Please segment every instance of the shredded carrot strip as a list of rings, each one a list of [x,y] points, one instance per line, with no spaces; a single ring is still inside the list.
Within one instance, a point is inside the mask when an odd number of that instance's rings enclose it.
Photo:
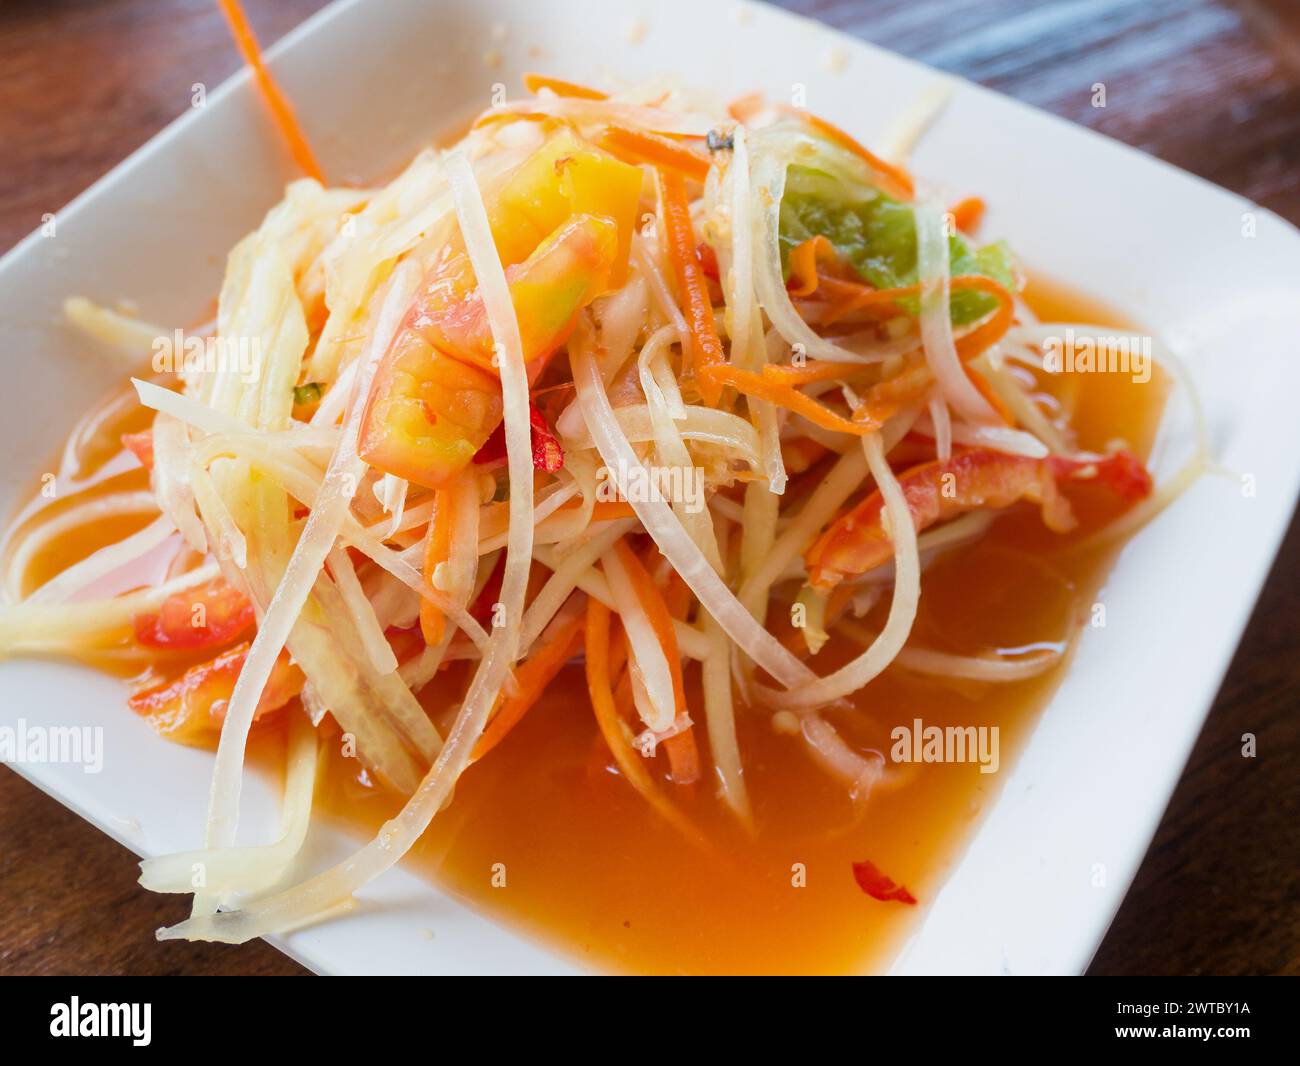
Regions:
[[[820,275],[820,287],[822,294],[830,298],[830,307],[822,320],[824,325],[860,310],[880,310],[897,307],[899,300],[920,297],[922,289],[920,283],[891,289],[875,289],[866,284]],[[999,305],[993,314],[972,331],[956,340],[959,354],[965,359],[971,358],[1000,338],[1011,325],[1014,314],[1014,300],[1010,293],[994,279],[981,275],[958,275],[950,279],[951,291],[979,290],[995,297]]]
[[[666,138],[621,126],[611,125],[599,138],[600,146],[626,162],[637,164],[645,163],[660,168],[675,170],[687,178],[702,183],[706,180],[711,165],[710,161],[697,153]]]
[[[614,548],[629,575],[639,603],[646,614],[667,661],[671,674],[677,715],[686,711],[685,693],[680,654],[673,625],[672,615],[664,598],[640,560],[627,544],[625,539],[620,539]],[[673,782],[681,784],[691,784],[699,778],[699,757],[692,728],[688,728],[663,742],[668,753]]]
[[[449,559],[455,495],[452,487],[446,487],[436,491],[434,499],[434,512],[427,541],[423,575],[424,583],[430,590],[434,591],[433,578],[437,566]],[[422,598],[420,606],[420,625],[427,644],[432,645],[438,644],[443,638],[445,630],[445,620],[442,614],[429,600]]]
[[[618,678],[613,687],[616,708],[625,721],[634,725],[638,722],[639,716],[632,691],[631,678],[631,670],[626,668],[632,655],[629,639],[624,629],[621,639],[616,641],[611,653],[611,665],[618,662],[618,670],[611,670],[611,678]]]
[[[842,380],[860,376],[875,368],[865,364],[848,363],[825,360],[806,361],[803,366],[772,364],[765,368],[764,373],[774,380],[793,386],[799,386],[829,380]]]
[[[260,49],[239,0],[218,0],[235,42],[245,61],[252,71],[260,91],[266,101],[295,161],[303,172],[320,182],[325,183],[323,172],[297,119],[291,104],[271,75],[263,60]]]
[[[914,183],[907,170],[874,154],[849,134],[831,123],[803,109],[786,105],[779,108],[783,112],[799,117],[828,139],[863,159],[875,173],[890,194],[901,200],[910,201],[914,196]],[[747,123],[764,107],[762,93],[751,93],[736,98],[727,105],[728,114],[738,122]]]
[[[616,681],[620,684],[627,679],[624,672],[630,654],[625,633],[622,639],[614,640],[611,645],[609,671],[612,682]],[[622,630],[621,619],[615,616],[613,623],[621,634]],[[635,718],[635,712],[631,712],[630,718]],[[630,698],[630,683],[629,685],[629,700]]]
[[[904,408],[922,402],[934,379],[925,361],[918,358],[909,363],[900,373],[868,390],[863,403],[853,414],[853,420],[876,429]],[[953,287],[977,289],[998,297],[999,305],[995,312],[973,331],[956,340],[955,347],[964,364],[978,355],[1004,334],[1013,319],[1014,303],[1010,293],[994,280],[976,275],[964,275],[952,279]],[[1014,425],[1014,419],[1004,403],[983,377],[969,366],[963,366],[968,378],[1006,425]]]
[[[629,502],[621,501],[597,501],[594,505],[591,520],[592,522],[607,521],[618,519],[635,517],[635,511]]]
[[[1003,424],[1009,426],[1015,426],[1015,419],[1008,407],[980,372],[968,365],[964,365],[965,374],[972,384],[990,406]]]
[[[861,311],[879,312],[883,318],[904,313],[904,309],[899,306],[899,301],[911,297],[918,297],[922,292],[919,284],[888,289],[876,289],[865,283],[827,277],[822,274],[819,287],[821,295],[825,297],[829,306],[821,322],[825,327],[850,314]]]
[[[693,728],[684,734],[670,738],[664,742],[668,755],[671,775],[674,781],[684,783],[697,781],[700,775],[700,756]],[[688,614],[693,595],[689,587],[673,569],[669,568],[665,582],[664,601],[672,618],[676,620],[685,620]],[[652,542],[651,549],[655,554],[659,554],[658,549]]]
[[[694,784],[699,780],[701,773],[701,760],[695,737],[695,732],[693,726],[662,741],[668,757],[670,773],[674,783],[684,785]]]
[[[732,386],[746,395],[761,398],[801,415],[826,430],[862,436],[871,431],[869,427],[846,418],[767,372],[775,368],[767,367],[763,374],[741,369],[729,363],[708,368],[709,377],[717,384]]]
[[[562,97],[592,100],[603,100],[609,98],[607,93],[576,83],[553,77],[536,73],[525,73],[522,80],[526,90],[536,95],[543,88],[549,89],[558,96]]]
[[[957,203],[950,209],[950,213],[958,230],[968,233],[974,230],[979,224],[984,214],[986,205],[981,197],[967,197]]]
[[[542,112],[517,111],[506,107],[490,107],[475,118],[471,124],[470,129],[475,131],[492,125],[513,122],[532,122],[539,126],[545,134],[559,128],[572,128],[572,124],[567,120]]]
[[[534,705],[571,656],[576,652],[583,623],[583,614],[575,613],[572,618],[555,627],[515,671],[516,691],[504,701],[475,746],[472,759],[479,760],[497,745]]]
[[[508,500],[488,505],[485,509],[480,520],[480,537],[489,538],[502,535],[507,531],[509,520],[509,507]],[[621,500],[605,501],[594,502],[591,521],[598,522],[635,517],[635,512],[630,503]],[[582,506],[580,499],[565,503],[556,510],[552,517],[567,516],[579,510]]]
[[[715,407],[721,396],[721,384],[705,372],[725,361],[703,272],[696,251],[696,243],[684,181],[680,174],[665,168],[658,168],[662,221],[666,237],[667,250],[677,283],[680,303],[689,328],[689,350],[697,387],[706,403]]]
[[[791,280],[787,288],[791,296],[806,297],[817,291],[820,279],[817,267],[819,262],[838,263],[839,257],[833,245],[825,235],[819,234],[800,243],[790,252],[788,260]]]
[[[698,845],[707,846],[702,836],[662,794],[651,778],[640,755],[635,751],[627,732],[628,727],[617,710],[610,680],[610,610],[594,598],[588,598],[585,631],[585,663],[589,697],[601,733],[610,749],[623,776],[652,806],[668,822]]]
[[[864,396],[862,405],[853,413],[854,420],[877,430],[901,410],[922,403],[934,382],[934,377],[923,357],[918,357],[908,364],[896,375],[871,387]]]
[[[667,660],[671,674],[677,713],[681,713],[685,708],[685,694],[681,666],[680,654],[670,612],[662,594],[641,561],[629,547],[624,537],[615,544],[615,550],[628,573],[639,603],[645,612]]]
[[[878,157],[849,134],[831,123],[805,110],[787,107],[788,112],[797,115],[828,139],[863,159],[883,182],[887,192],[901,200],[910,201],[914,195],[914,185],[911,176],[905,169]]]
[[[951,284],[954,289],[975,289],[996,297],[999,307],[975,329],[955,341],[959,356],[964,360],[968,360],[979,354],[1002,337],[1012,324],[1015,309],[1014,298],[1003,286],[993,279],[980,275],[964,275],[953,278]]]
[[[671,616],[675,619],[684,621],[687,616],[693,595],[689,587],[673,569],[669,568],[666,575],[665,581],[664,600]],[[660,555],[658,547],[652,543],[651,550],[654,555]]]
[[[700,757],[692,727],[679,734],[666,738],[660,742],[667,756],[671,779],[676,784],[688,785],[698,781],[700,774]],[[632,691],[630,670],[623,670],[614,689],[615,704],[620,714],[626,721],[635,722],[639,719]],[[624,639],[618,642],[616,649],[623,649],[624,658],[631,654],[625,632]]]

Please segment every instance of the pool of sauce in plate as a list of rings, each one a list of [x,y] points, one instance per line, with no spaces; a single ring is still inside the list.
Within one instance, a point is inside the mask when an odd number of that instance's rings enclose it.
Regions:
[[[934,898],[1068,664],[1063,665],[1031,681],[996,685],[928,679],[893,666],[855,697],[856,711],[828,716],[854,745],[887,752],[896,725],[998,725],[1001,772],[982,775],[975,763],[892,767],[864,810],[856,813],[844,790],[811,762],[799,740],[775,733],[768,714],[737,708],[739,739],[758,832],[749,836],[714,794],[711,782],[665,787],[713,843],[707,852],[690,846],[643,802],[614,770],[589,708],[581,665],[571,665],[491,756],[468,768],[446,808],[405,861],[469,904],[595,970],[652,973],[830,973],[885,969]],[[1060,550],[1071,540],[1044,531],[1035,508],[1024,505],[1000,516],[982,539],[944,555],[925,572],[913,644],[968,655],[1070,637],[1079,632],[1117,547],[1072,554]],[[1146,386],[1119,374],[1060,375],[1051,384],[1072,407],[1081,447],[1100,450],[1119,437],[1144,456],[1151,446],[1168,385],[1158,372]],[[356,761],[331,755],[318,787],[317,810],[366,839],[401,803],[358,779]],[[1036,278],[1025,297],[1042,320],[1097,323],[1132,332],[1113,312]],[[919,900],[916,907],[869,898],[855,884],[851,863],[867,858]],[[1070,492],[1084,534],[1115,513],[1101,491]],[[37,569],[49,575],[98,544],[54,542]],[[426,694],[461,692],[465,675],[459,666],[435,679]],[[855,649],[831,646],[813,664],[824,673]],[[264,730],[253,747],[274,747],[279,740]],[[131,530],[130,523],[103,536],[104,542]]]
[[[981,775],[976,764],[929,764],[899,771],[896,785],[878,790],[859,818],[842,788],[811,763],[799,740],[775,733],[766,714],[736,709],[745,772],[759,833],[749,837],[704,780],[690,788],[664,785],[715,844],[712,855],[695,850],[661,821],[616,773],[595,729],[581,666],[569,666],[541,701],[494,752],[463,775],[452,805],[439,816],[408,861],[470,904],[597,970],[651,973],[832,973],[884,969],[934,897],[1069,663],[1033,680],[1003,685],[943,682],[891,668],[857,696],[858,717],[835,715],[834,722],[855,744],[888,751],[890,728],[920,718],[927,725],[999,725],[1001,772]],[[1072,556],[1058,552],[1067,541],[1043,530],[1036,509],[1026,506],[1000,517],[981,542],[946,555],[925,574],[914,644],[970,654],[1072,636],[1083,623],[1115,550]],[[1158,375],[1142,386],[1121,375],[1093,374],[1057,379],[1073,401],[1081,446],[1099,449],[1119,437],[1145,456],[1153,439],[1166,390]],[[324,784],[322,804],[335,818],[373,830],[397,805],[356,783],[353,770],[336,761]],[[1037,279],[1025,296],[1041,319],[1129,328],[1114,313]],[[867,858],[917,896],[917,907],[872,900],[857,887],[850,864]],[[1110,515],[1103,494],[1070,494],[1085,531]],[[815,662],[820,671],[831,668],[830,651]],[[806,887],[793,887],[800,868]]]

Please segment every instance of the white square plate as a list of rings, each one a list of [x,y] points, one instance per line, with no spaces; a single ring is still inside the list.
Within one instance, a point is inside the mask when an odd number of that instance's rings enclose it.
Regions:
[[[1100,297],[1162,338],[1187,360],[1205,397],[1218,458],[1257,487],[1251,497],[1234,477],[1208,477],[1126,547],[1105,590],[1107,627],[1087,630],[1069,672],[954,872],[892,968],[897,972],[1072,973],[1084,970],[1141,859],[1215,693],[1289,519],[1300,479],[1300,426],[1292,406],[1300,390],[1300,234],[1273,214],[1114,142],[969,84],[956,83],[951,104],[912,160],[917,173],[989,199],[986,232],[1006,237],[1032,267]],[[724,96],[756,88],[786,99],[794,81],[805,87],[808,107],[872,143],[899,109],[941,75],[801,18],[759,5],[683,0],[598,5],[580,0],[344,0],[304,24],[272,52],[276,71],[335,180],[360,181],[388,176],[421,146],[489,104],[494,82],[517,89],[522,70],[537,69],[593,83],[632,82],[670,73]],[[0,511],[7,513],[76,416],[117,379],[61,322],[62,298],[76,292],[106,302],[131,296],[148,320],[185,325],[205,318],[220,281],[225,253],[277,199],[293,172],[246,74],[242,72],[59,213],[55,238],[29,237],[0,261],[0,317],[9,335],[2,357],[12,386],[0,402]],[[52,764],[16,769],[142,856],[193,847],[205,808],[210,756],[159,742],[144,722],[124,712],[122,684],[84,669],[45,661],[0,663],[0,724],[102,725],[106,750],[102,774]],[[341,920],[282,938],[278,945],[317,971],[349,973],[574,972],[574,964],[463,907],[399,868],[364,893],[375,904]],[[244,827],[250,838],[272,832],[277,804],[272,787],[259,781],[246,787]],[[1186,422],[1174,411],[1155,459],[1157,477],[1169,475],[1191,444]],[[342,853],[348,842],[324,830],[313,839],[314,863]]]

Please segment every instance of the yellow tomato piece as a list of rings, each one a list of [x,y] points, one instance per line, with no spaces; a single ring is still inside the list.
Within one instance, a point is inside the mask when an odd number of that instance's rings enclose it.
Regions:
[[[623,284],[642,187],[642,171],[585,142],[568,130],[554,134],[484,197],[491,229],[506,275],[519,324],[524,357],[532,379],[571,331],[579,311],[597,297]],[[440,488],[470,461],[502,419],[502,406],[490,327],[463,243],[457,239],[442,254],[423,282],[414,304],[377,373],[360,432],[359,453],[371,466],[427,487]]]
[[[439,488],[465,467],[502,418],[502,401],[499,380],[491,374],[438,351],[417,332],[404,329],[386,355],[375,377],[360,433],[359,454],[371,466],[429,488]]]
[[[524,360],[534,378],[546,359],[569,336],[579,311],[609,287],[611,275],[617,266],[618,234],[614,223],[603,217],[579,215],[562,224],[523,262],[507,269],[506,275],[519,326]],[[426,302],[412,319],[414,328],[438,351],[476,365],[494,374],[493,339],[483,303],[477,291],[463,299],[444,302],[435,298]],[[447,289],[435,282],[425,292],[440,297]]]
[[[208,745],[215,742],[219,734],[229,701],[249,650],[249,643],[243,643],[222,653],[212,660],[195,665],[174,681],[161,683],[128,698],[131,708],[144,717],[157,732],[168,739],[188,745]],[[299,693],[305,680],[301,671],[283,652],[276,661],[255,712],[255,721],[281,708]]]
[[[643,179],[642,169],[623,162],[566,130],[553,135],[505,179],[501,187],[489,195],[488,214],[494,240],[504,265],[508,267],[526,259],[555,229],[573,215],[586,214],[609,218],[618,228],[617,252],[608,287],[617,287],[624,283],[631,240],[636,223]]]

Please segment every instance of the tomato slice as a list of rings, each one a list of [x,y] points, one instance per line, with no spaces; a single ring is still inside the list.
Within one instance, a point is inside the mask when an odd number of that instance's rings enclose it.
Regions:
[[[503,419],[500,384],[493,365],[493,342],[483,303],[477,292],[458,300],[447,300],[463,267],[464,253],[456,253],[443,261],[424,285],[422,296],[378,369],[362,424],[359,451],[363,459],[379,469],[430,488],[441,488],[474,457]],[[565,222],[523,262],[507,269],[507,279],[518,317],[524,355],[531,374],[535,376],[548,356],[569,336],[579,311],[606,287],[618,251],[615,224],[602,217],[582,215]]]
[[[559,225],[524,262],[506,268],[506,276],[518,321],[524,358],[534,378],[543,362],[569,336],[579,311],[609,287],[609,278],[616,263],[618,235],[615,224],[603,216],[580,214]],[[426,283],[423,297],[408,322],[439,353],[450,355],[496,375],[493,339],[484,304],[477,290],[459,299],[448,299],[469,266],[466,253],[456,253]]]
[[[487,210],[495,244],[503,262],[508,267],[524,260],[565,221],[574,215],[587,214],[606,218],[617,226],[618,239],[615,257],[606,285],[614,289],[624,284],[632,237],[637,221],[644,176],[642,169],[626,163],[580,139],[572,131],[562,130],[552,136],[507,177],[501,186],[488,194]]]
[[[918,532],[936,523],[971,510],[1005,508],[1025,499],[1041,505],[1044,523],[1055,532],[1067,532],[1075,523],[1068,501],[1058,492],[1058,481],[1096,479],[1125,501],[1137,500],[1151,492],[1151,478],[1139,460],[1129,452],[1119,451],[1094,462],[1056,457],[1037,459],[972,447],[954,453],[947,461],[934,460],[911,468],[897,477]],[[863,574],[891,560],[894,546],[885,525],[883,499],[878,489],[840,517],[808,549],[805,559],[811,586],[827,590],[847,577]]]
[[[554,135],[484,195],[490,226],[506,275],[519,324],[524,357],[532,380],[570,333],[580,310],[595,298],[623,283],[642,190],[643,172],[563,130]],[[359,450],[362,458],[378,469],[434,489],[444,486],[473,458],[501,421],[502,407],[490,327],[463,242],[455,239],[426,276],[412,309],[377,372],[362,423]]]
[[[128,701],[131,708],[143,716],[160,735],[180,743],[195,745],[209,745],[220,731],[228,704],[249,649],[247,642],[222,653],[212,660],[192,667],[175,681],[162,683],[131,696]],[[281,708],[300,692],[305,679],[302,672],[282,653],[274,665],[266,688],[255,712],[255,721]]]
[[[503,408],[499,380],[483,370],[438,352],[415,331],[404,332],[385,356],[377,372],[360,429],[359,454],[369,464],[385,472],[431,488],[441,487],[470,461],[501,420]]]
[[[255,613],[251,602],[221,577],[204,584],[177,592],[163,601],[157,612],[139,615],[133,621],[137,641],[145,646],[176,649],[196,649],[227,644],[241,636],[254,625]]]

